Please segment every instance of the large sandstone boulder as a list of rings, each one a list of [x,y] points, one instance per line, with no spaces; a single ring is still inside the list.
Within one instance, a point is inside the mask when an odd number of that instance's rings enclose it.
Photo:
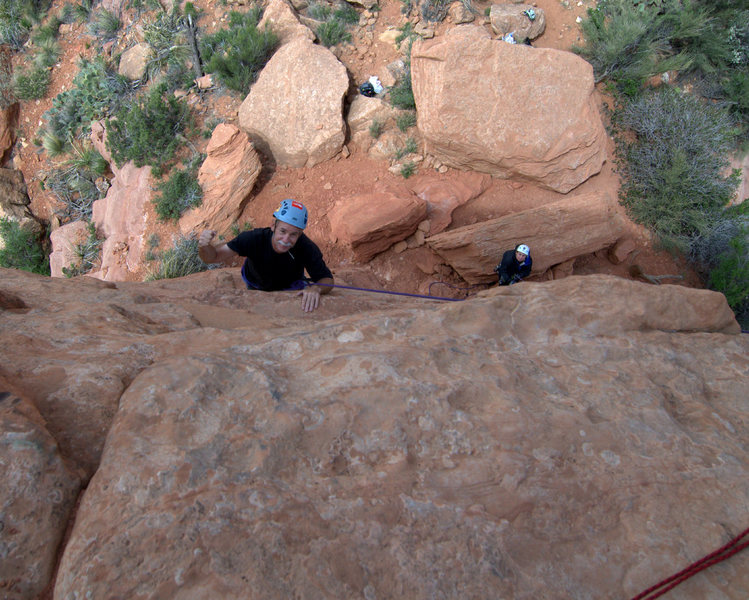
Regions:
[[[179,225],[183,234],[200,231],[205,228],[215,229],[220,232],[227,232],[238,218],[250,196],[255,183],[262,169],[260,159],[248,135],[232,124],[219,124],[214,130],[206,150],[207,155],[198,173],[198,180],[203,192],[203,198],[200,206],[189,210],[180,218]]]
[[[608,192],[592,192],[563,199],[550,204],[452,230],[427,238],[428,245],[439,254],[469,283],[496,281],[492,269],[500,262],[503,252],[522,242],[530,247],[533,260],[533,271],[538,273],[565,261],[609,247],[625,234],[625,226],[617,211],[615,201]]]
[[[361,262],[366,262],[376,255],[415,232],[420,222],[426,218],[427,212],[426,203],[402,185],[381,183],[369,192],[363,193],[336,204],[328,214],[332,233],[340,243],[351,247],[357,260]]]
[[[31,403],[0,389],[0,478],[3,482],[0,488],[0,586],[3,598],[9,600],[39,599],[53,577],[58,550],[76,502],[81,480],[66,466],[61,457],[55,440],[46,429],[43,418]]]
[[[350,84],[346,69],[328,49],[312,43],[306,39],[294,39],[280,48],[266,65],[239,110],[239,126],[248,132],[259,150],[272,155],[278,165],[293,167],[310,167],[333,157],[341,150],[345,137],[345,124],[343,118],[343,100]]]
[[[112,167],[115,175],[105,198],[95,201],[92,208],[92,221],[100,234],[105,237],[101,250],[101,269],[93,275],[107,281],[122,281],[127,279],[129,273],[138,271],[141,266],[141,258],[145,244],[146,210],[147,203],[151,201],[151,166],[136,167],[131,160],[120,168]]]
[[[316,36],[307,26],[301,23],[292,5],[286,0],[271,0],[264,9],[262,18],[258,25],[261,30],[267,26],[279,37],[281,45],[298,38],[306,39],[313,42]]]
[[[142,80],[146,74],[148,64],[152,57],[153,51],[151,47],[148,43],[143,42],[137,44],[123,52],[119,62],[118,73],[126,77],[131,80]]]
[[[745,360],[749,347],[722,294],[670,285],[652,286],[601,275],[488,290],[466,302],[440,303],[335,290],[314,314],[304,314],[294,293],[249,293],[236,287],[235,271],[214,271],[170,282],[108,284],[85,277],[67,281],[0,269],[3,296],[17,298],[0,315],[4,359],[1,385],[28,391],[56,439],[69,440],[91,426],[91,410],[114,390],[113,421],[97,415],[107,441],[97,473],[88,484],[56,575],[55,597],[246,598],[248,589],[261,598],[434,597],[448,590],[473,598],[628,598],[719,546],[742,529],[749,492],[746,410],[749,387]],[[737,556],[680,585],[678,598],[743,600],[749,590],[749,574]],[[25,518],[17,529],[28,539],[45,528],[41,519]],[[57,467],[47,458],[42,465],[17,460],[27,476]],[[70,387],[74,378],[93,393],[96,372],[101,389],[85,398]],[[70,460],[89,449],[60,444]],[[31,452],[15,433],[8,439],[19,452]],[[50,395],[65,403],[50,411]],[[29,553],[29,568],[40,559]]]
[[[593,94],[594,90],[593,72],[589,64],[572,53],[549,49],[539,49],[492,40],[485,29],[465,24],[433,40],[415,42],[412,51],[412,81],[418,113],[418,127],[424,138],[427,150],[445,164],[461,169],[485,172],[496,176],[526,179],[553,190],[566,193],[599,171],[605,159],[606,135]]]
[[[11,355],[12,384],[24,387],[33,363],[28,349],[14,339],[22,326],[32,340],[57,319],[63,326],[51,345],[35,345],[37,368],[62,354],[90,362],[97,352],[108,362],[116,339],[150,358],[126,383],[97,473],[87,487],[57,574],[55,597],[246,598],[248,589],[261,598],[549,598],[629,598],[721,545],[743,529],[749,490],[749,459],[746,451],[749,344],[720,294],[670,285],[650,286],[611,277],[591,276],[489,290],[466,302],[440,303],[415,299],[361,300],[361,294],[337,290],[324,298],[322,312],[303,315],[295,295],[252,293],[220,285],[219,271],[179,281],[82,288],[78,282],[2,273],[2,286],[30,306],[23,318],[0,311],[3,336],[27,362]],[[678,598],[743,600],[749,590],[749,573],[740,554],[679,585]],[[182,331],[169,325],[177,311],[188,309],[199,320]],[[42,282],[50,284],[47,303],[37,297]]]

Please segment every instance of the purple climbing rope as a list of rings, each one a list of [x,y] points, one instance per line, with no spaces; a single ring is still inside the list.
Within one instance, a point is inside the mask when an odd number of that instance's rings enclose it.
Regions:
[[[465,300],[463,299],[459,299],[428,295],[417,294],[367,288],[334,284],[312,283],[310,281],[309,285],[316,285],[324,287],[328,287],[376,293],[412,297],[434,300],[455,302]]]

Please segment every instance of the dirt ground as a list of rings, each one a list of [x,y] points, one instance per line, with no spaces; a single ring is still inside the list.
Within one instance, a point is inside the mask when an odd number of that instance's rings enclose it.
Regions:
[[[302,200],[308,207],[311,216],[307,234],[319,244],[334,274],[348,273],[349,283],[375,285],[396,291],[426,293],[435,281],[444,281],[460,287],[463,281],[445,265],[435,273],[425,273],[419,266],[426,248],[407,250],[399,254],[390,249],[377,256],[363,269],[353,263],[351,253],[332,240],[326,214],[335,203],[368,189],[377,181],[404,179],[389,172],[387,161],[376,160],[351,144],[347,144],[348,156],[340,155],[310,169],[266,168],[237,224],[269,225],[272,213],[281,199],[289,197]],[[46,220],[54,220],[55,203],[40,185],[42,172],[54,165],[34,142],[45,124],[44,115],[56,95],[71,87],[80,57],[90,58],[103,51],[98,41],[88,34],[86,24],[63,26],[59,40],[62,51],[61,59],[53,69],[50,91],[46,99],[21,103],[20,124],[13,166],[24,171],[34,214]],[[352,44],[334,50],[350,73],[353,95],[358,85],[401,56],[398,49],[378,38],[385,30],[403,26],[407,19],[401,0],[382,0],[374,26],[356,30]],[[483,195],[454,211],[452,227],[458,227],[550,202],[563,196],[527,183],[496,179]],[[629,278],[628,268],[635,262],[649,275],[677,275],[684,278],[669,281],[699,287],[699,279],[680,261],[654,247],[647,231],[631,223],[631,234],[639,249],[625,264],[613,265],[603,253],[577,258],[574,267],[575,274],[610,273]],[[581,40],[578,20],[595,0],[537,0],[533,5],[545,10],[546,32],[533,42],[533,46],[568,50]],[[238,110],[243,98],[232,92],[212,89],[199,96],[193,92],[188,98],[200,126],[221,121],[236,122]],[[210,0],[196,0],[192,3],[202,12],[198,22],[199,31],[209,34],[222,26],[230,10],[247,8]],[[153,208],[148,206],[146,239],[156,234],[162,250],[170,246],[173,238],[180,233],[175,224],[158,222]],[[577,188],[573,193],[607,189],[616,196],[618,181],[610,159],[601,172]],[[133,11],[122,14],[123,35],[109,52],[118,52],[130,46],[139,36]],[[407,183],[417,183],[422,177],[460,178],[462,173],[453,169],[442,174],[423,166]],[[491,2],[473,2],[479,24]],[[435,27],[437,36],[453,25],[449,19]],[[147,276],[149,264],[131,277],[137,281]],[[13,60],[16,68],[29,58],[19,53]],[[50,15],[59,12],[64,2],[55,0]],[[196,143],[198,151],[203,151],[208,140],[201,137]],[[461,293],[442,288],[433,290],[436,295]],[[609,157],[613,156],[613,144],[609,144]],[[360,273],[352,281],[351,271]]]

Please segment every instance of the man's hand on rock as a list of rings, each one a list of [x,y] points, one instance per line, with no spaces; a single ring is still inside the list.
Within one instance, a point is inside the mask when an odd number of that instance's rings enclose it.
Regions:
[[[304,312],[310,312],[314,310],[319,306],[320,300],[320,288],[314,285],[304,287],[304,289],[297,294],[302,296],[302,307]]]

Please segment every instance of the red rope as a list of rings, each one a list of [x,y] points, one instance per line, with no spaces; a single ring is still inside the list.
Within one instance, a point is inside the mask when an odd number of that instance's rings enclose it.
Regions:
[[[661,596],[684,581],[701,571],[719,562],[725,560],[749,546],[749,539],[740,544],[741,539],[749,535],[749,528],[748,528],[719,549],[711,553],[672,576],[649,588],[633,598],[632,600],[653,600]]]

